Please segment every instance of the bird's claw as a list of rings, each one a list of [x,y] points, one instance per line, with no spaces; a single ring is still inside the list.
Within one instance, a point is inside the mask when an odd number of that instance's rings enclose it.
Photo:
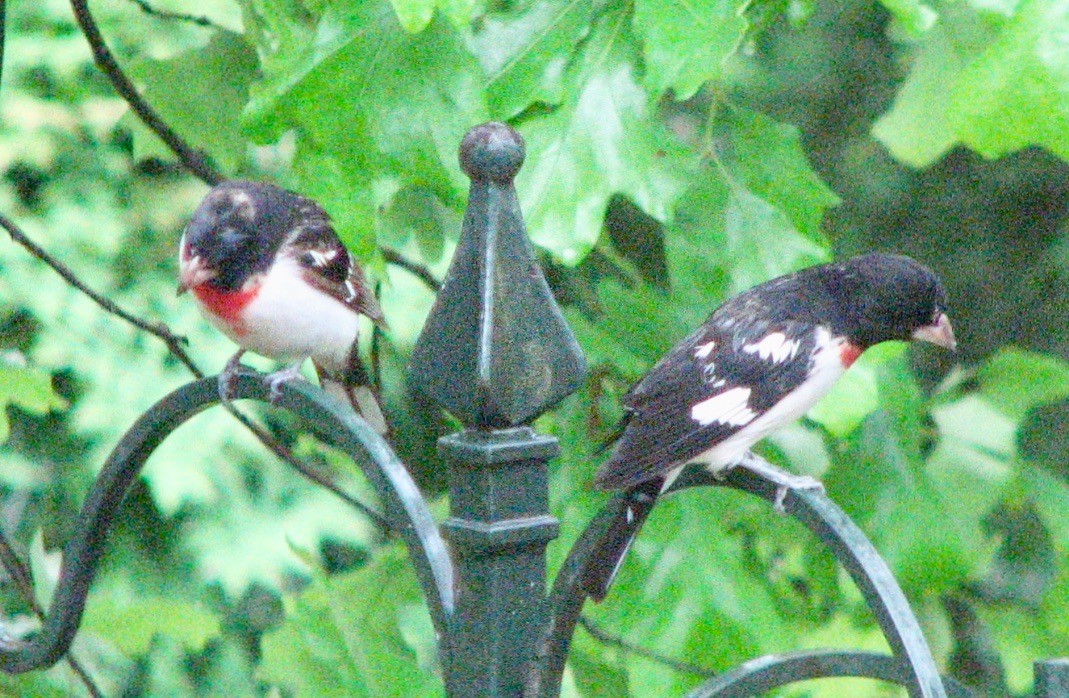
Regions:
[[[773,502],[774,509],[780,513],[785,513],[785,500],[788,493],[792,491],[814,491],[821,494],[825,492],[824,485],[818,480],[810,476],[802,475],[795,475],[775,466],[751,452],[746,455],[737,465],[744,467],[767,480],[776,486],[776,492]]]
[[[297,363],[267,375],[264,380],[270,389],[270,402],[277,403],[281,397],[281,389],[284,384],[293,380],[302,378],[300,371],[301,363]]]
[[[811,490],[821,494],[825,494],[825,489],[822,483],[818,480],[809,476],[798,476],[790,475],[790,483],[779,483],[774,501],[774,509],[781,514],[785,512],[785,500],[786,496],[790,491]]]

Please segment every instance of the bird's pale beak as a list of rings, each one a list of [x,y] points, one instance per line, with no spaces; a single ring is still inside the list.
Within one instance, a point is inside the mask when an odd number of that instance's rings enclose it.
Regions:
[[[177,289],[177,295],[181,295],[191,288],[194,288],[210,280],[216,276],[216,272],[206,267],[201,256],[197,255],[187,259],[182,260],[180,272],[180,278]]]
[[[952,327],[948,317],[945,313],[940,313],[934,324],[923,326],[914,331],[912,335],[912,339],[928,342],[945,348],[952,351],[956,351],[956,341]]]

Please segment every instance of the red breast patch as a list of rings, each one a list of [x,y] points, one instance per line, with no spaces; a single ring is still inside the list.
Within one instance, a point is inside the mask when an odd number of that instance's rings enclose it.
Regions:
[[[213,288],[206,283],[191,289],[207,310],[226,322],[238,334],[244,334],[245,330],[241,316],[245,308],[259,293],[261,287],[258,283],[249,288],[236,291],[226,291]]]
[[[863,352],[860,348],[847,342],[843,344],[840,350],[840,357],[844,367],[849,368],[859,357]]]

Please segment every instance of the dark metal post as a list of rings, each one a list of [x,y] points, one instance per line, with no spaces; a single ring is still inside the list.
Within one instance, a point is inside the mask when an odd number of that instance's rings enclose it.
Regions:
[[[586,373],[583,355],[552,296],[528,242],[512,181],[524,159],[523,139],[507,125],[492,123],[473,128],[462,142],[459,162],[472,181],[462,234],[452,265],[412,356],[412,382],[464,423],[466,430],[441,439],[440,449],[451,468],[451,515],[445,525],[456,563],[456,593],[447,671],[448,691],[455,696],[520,696],[546,610],[545,546],[558,534],[558,522],[549,514],[547,461],[558,453],[557,441],[524,426],[576,389]]]

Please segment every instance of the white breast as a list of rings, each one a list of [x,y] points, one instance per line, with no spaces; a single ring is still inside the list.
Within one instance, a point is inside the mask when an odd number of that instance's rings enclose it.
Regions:
[[[276,360],[289,362],[310,357],[328,369],[339,370],[347,365],[350,351],[357,338],[359,327],[358,315],[339,301],[311,286],[301,278],[301,271],[296,261],[288,257],[280,257],[262,280],[260,292],[243,312],[244,333],[231,338],[244,348]]]

